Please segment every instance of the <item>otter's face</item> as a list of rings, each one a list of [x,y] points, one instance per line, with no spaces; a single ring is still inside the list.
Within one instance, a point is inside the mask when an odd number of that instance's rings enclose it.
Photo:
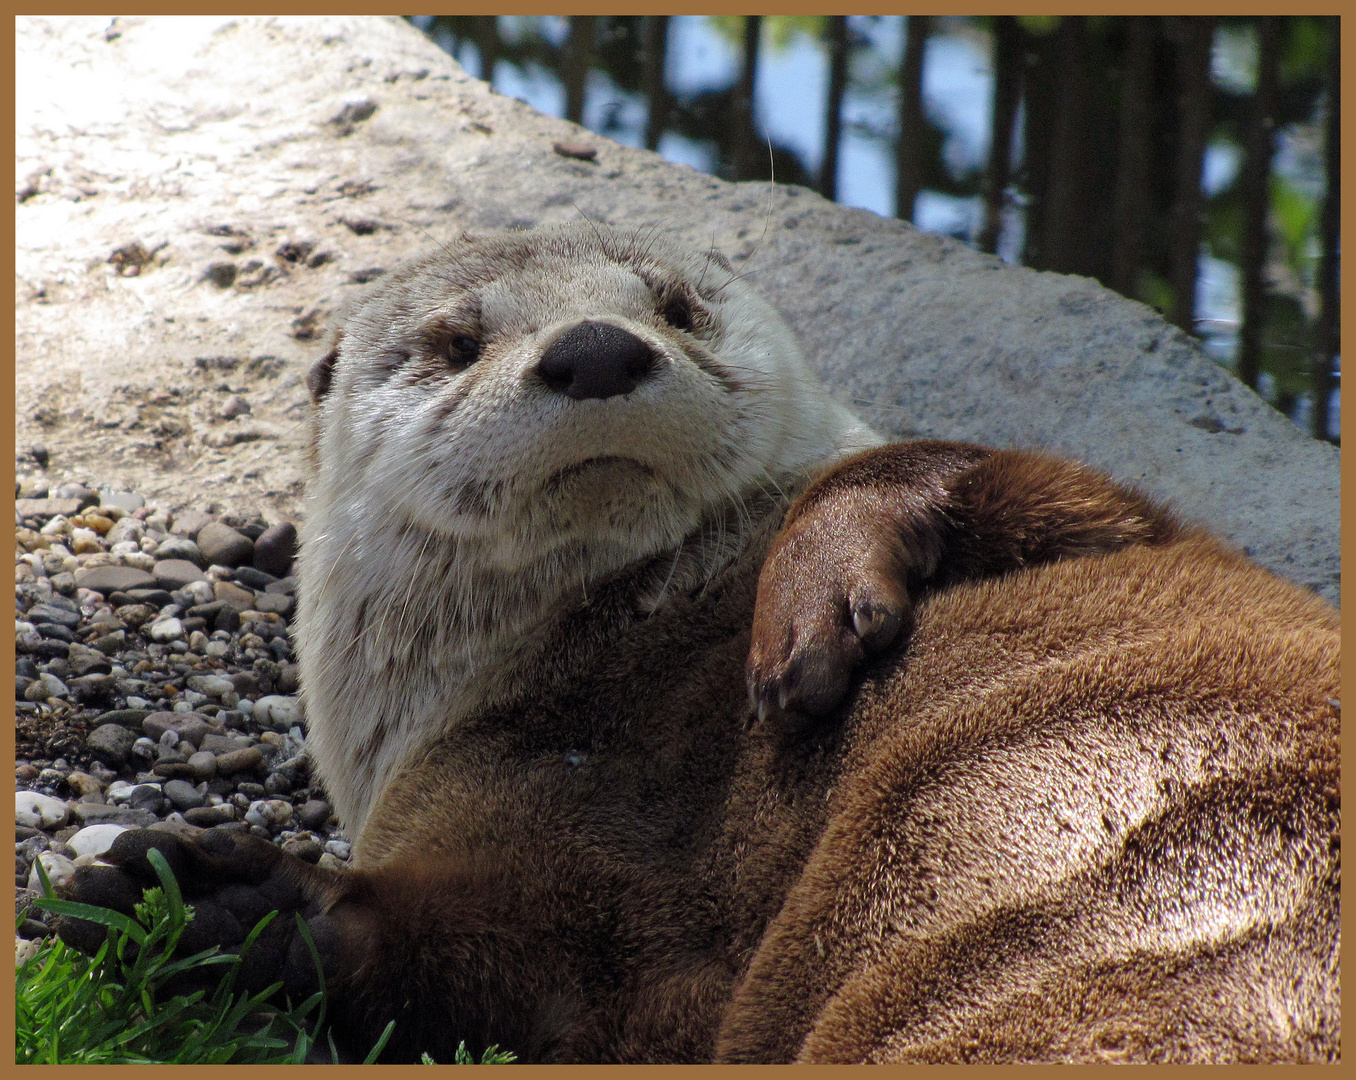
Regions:
[[[449,249],[394,271],[349,311],[334,351],[312,369],[311,386],[319,408],[318,483],[333,512],[393,517],[450,538],[485,541],[487,556],[505,567],[524,565],[563,545],[607,543],[639,556],[673,545],[698,524],[704,510],[831,452],[815,416],[797,415],[797,403],[821,393],[779,316],[738,282],[724,257],[672,249],[655,237],[582,224],[548,230],[463,237]]]

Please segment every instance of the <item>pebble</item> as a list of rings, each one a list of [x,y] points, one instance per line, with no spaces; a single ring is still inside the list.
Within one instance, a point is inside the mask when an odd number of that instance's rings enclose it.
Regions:
[[[47,875],[49,882],[54,889],[59,888],[68,882],[76,870],[72,859],[52,851],[45,851],[38,854],[28,880],[27,888],[42,895],[43,887],[36,864],[40,862]]]
[[[100,855],[108,850],[118,835],[128,830],[125,826],[111,823],[105,823],[85,826],[70,837],[66,842],[78,855]]]
[[[96,860],[117,833],[129,828],[154,828],[191,834],[214,827],[251,831],[318,865],[340,868],[350,851],[305,753],[304,717],[288,628],[296,603],[294,526],[237,518],[222,523],[200,510],[160,508],[116,484],[61,484],[44,480],[21,491],[16,522],[16,887],[27,886],[40,853],[61,873]],[[30,920],[33,935],[51,933],[44,923]]]
[[[283,522],[267,528],[254,542],[253,567],[279,578],[284,577],[289,573],[297,551],[298,543],[297,530],[291,522]]]
[[[155,583],[153,575],[135,567],[114,565],[75,570],[75,579],[77,586],[107,595],[116,592],[151,587]]]
[[[199,575],[188,580],[204,580],[200,568],[207,565],[199,545],[192,540],[184,537],[171,536],[158,544],[152,553],[158,562],[188,563]]]
[[[245,747],[217,755],[215,762],[217,773],[221,775],[227,775],[254,770],[263,763],[263,752],[257,747]]]
[[[207,751],[201,751],[190,755],[186,764],[194,782],[202,782],[209,781],[216,776],[218,769],[216,756]]]
[[[70,809],[65,802],[52,796],[32,791],[16,791],[16,824],[46,830],[56,829],[65,825],[70,815]]]
[[[164,796],[173,805],[175,809],[181,812],[201,807],[206,804],[206,796],[202,793],[198,792],[193,784],[181,779],[171,779],[164,784]]]
[[[248,537],[220,522],[210,522],[201,528],[197,536],[197,544],[206,563],[234,567],[252,562],[255,544]]]
[[[113,723],[105,723],[94,729],[86,740],[86,747],[94,757],[110,767],[119,768],[126,763],[137,740],[136,735],[121,725]]]
[[[290,802],[280,799],[267,799],[252,802],[243,819],[250,824],[269,829],[271,832],[275,832],[292,819],[294,808]]]
[[[90,774],[76,770],[66,775],[66,783],[77,796],[83,796],[99,794],[104,790],[104,784]]]
[[[156,585],[171,591],[182,589],[194,583],[206,583],[207,579],[203,572],[194,562],[180,558],[161,558],[157,556],[152,573]],[[178,541],[185,544],[189,541]]]
[[[172,617],[158,619],[150,625],[149,632],[153,641],[160,643],[166,643],[178,640],[184,636],[185,632],[182,622],[178,618]]]
[[[266,695],[255,701],[253,717],[261,723],[270,724],[277,730],[285,731],[302,722],[303,712],[299,697],[275,695]]]

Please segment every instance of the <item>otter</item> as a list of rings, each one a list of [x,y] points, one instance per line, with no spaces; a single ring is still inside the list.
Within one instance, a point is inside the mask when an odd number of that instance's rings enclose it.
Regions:
[[[524,1061],[1329,1061],[1339,1055],[1338,640],[1335,611],[1142,496],[1083,466],[1032,453],[933,441],[886,445],[818,386],[785,325],[715,253],[691,254],[660,239],[589,224],[469,237],[392,274],[353,306],[309,381],[316,401],[315,472],[302,556],[301,661],[315,760],[355,840],[353,868],[330,872],[253,837],[210,830],[193,839],[130,831],[70,885],[74,897],[128,910],[155,879],[145,852],[160,849],[198,912],[179,948],[236,947],[263,910],[282,910],[248,956],[241,984],[309,993],[320,979],[292,915],[304,916],[319,951],[336,1031],[361,1052],[395,1019],[388,1060],[449,1059],[458,1043],[508,1046]],[[72,944],[97,949],[103,929],[68,918],[60,931]]]

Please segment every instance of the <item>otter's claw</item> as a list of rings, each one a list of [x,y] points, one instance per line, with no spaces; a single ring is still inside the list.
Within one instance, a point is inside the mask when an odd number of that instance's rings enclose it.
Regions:
[[[824,508],[811,508],[793,521],[778,537],[760,575],[747,673],[750,698],[760,724],[775,723],[786,736],[798,737],[843,704],[848,695],[854,671],[863,660],[893,644],[912,609],[893,531],[862,519],[848,520]]]

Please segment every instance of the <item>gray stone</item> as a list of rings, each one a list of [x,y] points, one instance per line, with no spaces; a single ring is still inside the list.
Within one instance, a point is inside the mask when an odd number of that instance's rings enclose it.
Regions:
[[[297,530],[291,522],[283,522],[272,526],[264,531],[255,542],[253,557],[253,564],[255,568],[277,577],[282,577],[288,574],[297,551]]]
[[[257,592],[265,589],[277,580],[275,576],[250,566],[241,566],[234,569],[234,581]]]
[[[126,592],[131,590],[150,587],[155,584],[154,577],[146,571],[126,566],[105,566],[107,567],[84,568],[75,571],[76,585],[107,595],[119,591]]]
[[[324,851],[323,847],[313,839],[308,837],[295,837],[284,842],[281,846],[283,851],[293,855],[308,863],[318,863]]]
[[[132,516],[127,516],[116,522],[104,538],[111,548],[116,544],[126,541],[138,542],[144,534],[144,526],[142,522]]]
[[[254,610],[270,613],[276,613],[286,618],[291,616],[295,607],[295,597],[277,593],[263,592],[256,596]]]
[[[323,827],[332,814],[332,809],[328,801],[317,799],[310,799],[298,810],[298,818],[301,825],[305,828],[311,830],[317,830]]]
[[[218,806],[203,806],[183,811],[183,816],[188,823],[199,827],[208,828],[235,821],[237,812],[234,807],[228,804],[223,804]]]
[[[176,810],[182,812],[204,806],[206,797],[199,793],[191,783],[180,779],[167,780],[164,786],[164,796]]]
[[[179,561],[191,563],[196,569],[207,565],[198,545],[193,541],[183,537],[171,536],[158,544],[153,556],[159,561]],[[188,578],[188,580],[200,580],[200,578]]]
[[[93,674],[111,674],[112,666],[108,658],[104,653],[77,643],[72,643],[67,655],[67,661],[74,673],[78,676],[83,676]]]
[[[158,741],[162,740],[167,732],[175,732],[176,741],[187,741],[196,748],[202,747],[204,739],[213,731],[213,727],[200,714],[163,711],[147,715],[141,722],[141,727],[146,736]]]
[[[214,584],[214,594],[216,599],[222,602],[224,606],[237,613],[248,610],[252,610],[256,601],[254,593],[250,590],[228,582],[221,581]]]
[[[135,733],[117,723],[105,723],[92,730],[86,740],[86,747],[95,758],[112,768],[121,768],[128,761],[137,738]]]
[[[171,531],[176,535],[183,536],[194,540],[203,526],[214,520],[210,515],[192,509],[180,511],[175,515]]]
[[[43,672],[40,677],[40,683],[45,686],[47,698],[63,698],[69,696],[69,689],[61,679],[49,672]]]
[[[199,751],[189,756],[187,764],[192,771],[193,779],[199,782],[212,779],[217,772],[216,756],[208,751]]]
[[[249,824],[275,831],[292,819],[294,809],[290,802],[280,799],[268,799],[252,802],[244,818]]]
[[[234,688],[229,679],[222,676],[213,675],[189,676],[185,683],[188,688],[213,698],[220,699],[224,694],[232,692]]]
[[[81,508],[97,505],[99,499],[96,491],[80,483],[67,483],[59,486],[50,492],[53,498],[76,501]]]
[[[47,622],[73,629],[80,624],[81,618],[78,612],[72,612],[56,606],[50,603],[40,603],[35,605],[28,610],[28,620],[35,624]]]
[[[105,712],[96,718],[96,725],[112,723],[126,726],[135,725],[140,726],[146,717],[151,714],[148,710],[129,708]]]
[[[216,768],[219,775],[230,775],[256,769],[263,763],[264,757],[262,751],[257,747],[247,747],[216,755]]]
[[[123,825],[129,828],[137,827],[144,828],[154,823],[157,819],[156,815],[150,811],[119,805],[86,803],[80,802],[73,807],[74,816],[86,825],[109,822]]]
[[[217,564],[232,567],[250,563],[253,557],[254,545],[250,539],[226,525],[219,522],[212,522],[202,527],[198,534],[197,541],[203,558],[208,565]]]
[[[19,498],[15,500],[16,517],[25,517],[50,518],[56,516],[71,517],[78,513],[82,507],[79,500],[55,498]]]
[[[181,589],[194,582],[206,582],[206,576],[192,561],[180,558],[166,558],[156,562],[152,572],[156,585],[171,591]]]
[[[249,745],[245,738],[214,733],[204,736],[201,745],[201,749],[215,754],[229,753],[244,748]]]

